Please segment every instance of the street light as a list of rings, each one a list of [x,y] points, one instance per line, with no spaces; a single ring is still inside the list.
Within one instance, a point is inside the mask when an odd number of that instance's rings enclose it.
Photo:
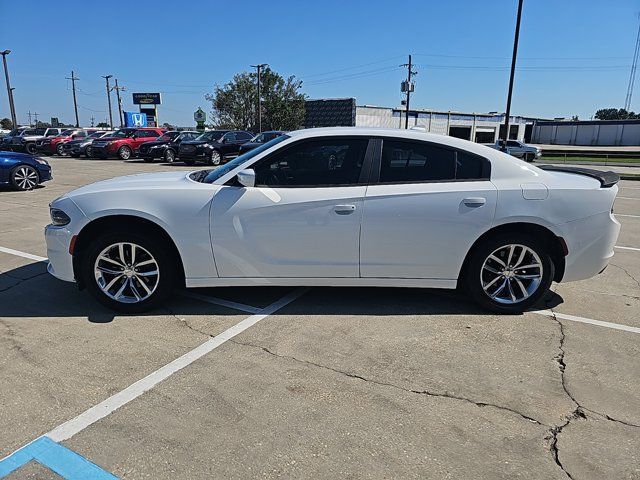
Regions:
[[[10,85],[6,56],[10,54],[12,51],[7,49],[1,52],[0,53],[2,55],[5,75],[8,95],[11,115],[12,118],[13,128],[17,128],[17,120],[16,116],[12,89]]]

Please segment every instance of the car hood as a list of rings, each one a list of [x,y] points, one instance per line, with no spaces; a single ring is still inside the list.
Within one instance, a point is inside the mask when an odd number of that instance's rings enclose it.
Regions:
[[[118,177],[93,183],[71,191],[64,196],[71,197],[87,194],[120,190],[124,191],[166,188],[171,188],[173,183],[184,181],[192,182],[186,176],[192,172],[179,171],[177,172],[167,172],[140,174]]]
[[[6,159],[22,161],[33,158],[33,156],[29,154],[24,153],[14,152],[2,151],[0,154],[1,157]]]
[[[144,145],[150,147],[165,145],[166,145],[170,142],[164,141],[148,141],[150,142],[145,142],[141,145]]]

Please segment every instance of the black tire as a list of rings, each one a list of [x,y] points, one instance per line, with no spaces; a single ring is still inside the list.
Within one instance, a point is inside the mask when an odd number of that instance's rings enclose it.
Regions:
[[[148,311],[166,300],[171,294],[174,285],[179,283],[177,275],[179,271],[172,253],[161,239],[153,236],[135,232],[118,231],[97,236],[81,254],[79,261],[80,274],[87,289],[100,303],[114,310],[125,313],[138,313]],[[146,261],[149,257],[146,253],[150,254],[156,263],[159,274],[154,289],[152,284],[148,284],[152,292],[148,297],[134,303],[126,303],[116,300],[105,293],[99,285],[94,271],[98,256],[106,249],[118,243],[134,244],[138,247],[136,256],[139,260]],[[110,291],[113,297],[127,279],[136,285],[136,291],[146,295],[139,281],[155,280],[150,277],[128,277],[123,274],[121,280],[116,280]],[[123,295],[135,295],[130,286],[124,286]],[[103,277],[103,282],[114,280],[115,275]],[[130,259],[131,253],[130,248],[124,247],[125,257],[128,253]],[[112,264],[103,261],[97,264],[102,267]],[[125,271],[114,265],[113,265],[114,271]]]
[[[131,148],[126,145],[124,145],[118,149],[118,157],[122,160],[129,160],[132,156],[133,153]]]
[[[35,143],[27,143],[25,147],[26,152],[29,154],[33,155],[37,153],[37,147]]]
[[[184,158],[182,160],[185,165],[191,166],[195,164],[195,159],[191,158]]]
[[[88,145],[85,149],[84,153],[87,158],[93,158],[93,154],[92,147],[91,145]]]
[[[462,286],[481,307],[503,314],[514,314],[521,313],[536,303],[548,292],[554,277],[555,267],[545,242],[520,233],[506,233],[493,236],[486,239],[476,246],[470,254],[463,277]],[[521,253],[526,249],[518,247],[525,247],[537,255],[537,259],[532,255],[526,252],[520,265],[539,263],[542,269],[542,276],[538,267],[534,267],[526,269],[509,267],[517,263]],[[507,266],[501,266],[498,262],[488,258],[493,254],[500,256],[504,252],[505,256],[498,258]],[[507,263],[510,244],[516,246],[512,254],[512,261]],[[503,282],[506,286],[495,299],[490,296],[503,286]],[[510,299],[501,299],[502,295],[509,295]],[[539,276],[535,280],[526,277]],[[514,293],[517,301],[512,301]],[[524,292],[531,290],[526,297]]]
[[[525,153],[524,160],[529,163],[533,162],[534,158],[534,154],[530,153]]]
[[[36,169],[30,165],[17,165],[11,172],[10,177],[11,184],[14,189],[22,191],[31,190],[40,184],[40,177]]]
[[[213,166],[219,166],[223,164],[224,162],[222,153],[214,149],[211,153],[209,160],[209,164]]]
[[[56,154],[60,156],[64,156],[64,145],[60,143],[56,146]]]
[[[175,152],[171,149],[167,149],[164,154],[164,158],[165,162],[170,163],[171,163],[175,162],[176,158],[176,156]]]

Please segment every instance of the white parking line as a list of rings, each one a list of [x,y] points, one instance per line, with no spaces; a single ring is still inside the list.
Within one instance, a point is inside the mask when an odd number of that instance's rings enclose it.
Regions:
[[[619,249],[635,251],[640,251],[640,248],[631,247],[621,246],[616,245],[615,248]]]
[[[550,317],[555,317],[570,321],[588,324],[613,329],[625,331],[633,333],[640,333],[640,328],[619,324],[597,320],[577,316],[555,312],[548,310],[531,311],[533,313]]]
[[[107,416],[117,409],[130,402],[156,385],[223,344],[297,299],[307,291],[307,289],[297,289],[251,316],[245,319],[173,361],[91,408],[72,419],[62,424],[44,435],[57,442],[68,439],[97,421]]]
[[[216,305],[223,306],[242,311],[249,313],[258,313],[261,309],[259,308],[228,300],[212,297],[210,297],[192,292],[186,291],[185,292],[181,292],[181,296],[198,300]]]
[[[640,198],[632,197],[618,196],[615,198],[619,199],[623,199],[636,200],[640,200]]]
[[[640,218],[640,215],[621,214],[617,214],[616,212],[615,216],[618,217],[625,217],[636,218]]]
[[[33,260],[38,261],[46,261],[47,259],[46,257],[42,257],[35,255],[4,247],[0,247],[0,252],[1,252]]]

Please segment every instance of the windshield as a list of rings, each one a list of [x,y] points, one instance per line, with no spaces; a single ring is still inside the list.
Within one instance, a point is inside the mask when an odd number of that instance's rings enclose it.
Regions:
[[[101,132],[97,131],[99,132],[94,132],[87,136],[89,137],[86,138],[98,138],[105,134],[103,133],[105,132]]]
[[[204,183],[212,183],[248,160],[277,144],[289,138],[287,135],[283,135],[268,142],[237,157],[233,160],[213,170],[206,170],[198,172],[192,177],[195,180]]]
[[[127,138],[132,136],[135,132],[135,130],[131,129],[120,129],[108,136],[110,136],[116,138]]]
[[[210,131],[204,133],[195,139],[195,141],[212,141],[217,140],[224,135],[225,131]]]

